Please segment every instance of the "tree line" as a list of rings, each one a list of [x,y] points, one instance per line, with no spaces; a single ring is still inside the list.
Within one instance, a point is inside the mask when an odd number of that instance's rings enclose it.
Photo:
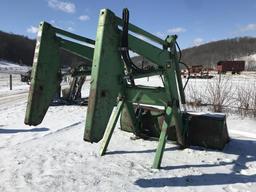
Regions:
[[[0,59],[1,59],[13,62],[27,65],[31,66],[32,64],[35,46],[35,40],[30,39],[27,37],[19,35],[8,33],[1,31],[0,32]]]
[[[32,66],[33,62],[34,52],[36,43],[36,39],[29,39],[28,37],[0,31],[0,59],[8,61],[25,65],[30,66]],[[63,50],[60,51],[61,58],[61,62],[62,66],[70,66],[74,64],[75,62],[79,63],[84,62],[88,62],[81,58],[82,57],[75,56]]]
[[[216,65],[218,61],[225,60],[233,60],[242,57],[251,55],[255,53],[256,53],[256,38],[250,37],[241,37],[237,38],[222,40],[208,43],[198,46],[182,50],[182,61],[190,65],[201,65],[214,68]],[[251,63],[250,65],[255,65],[255,63]]]
[[[256,38],[250,37],[240,37],[238,38],[228,39],[207,43],[202,45],[189,48],[182,50],[182,61],[190,65],[203,65],[209,67],[215,67],[217,62],[221,60],[233,60],[237,58],[250,55],[256,53]],[[0,31],[0,59],[22,64],[30,66],[32,65],[36,40],[27,38],[29,37]],[[80,62],[84,60],[80,58],[64,51],[61,51],[61,63],[65,66],[69,66],[73,63],[78,61]],[[134,59],[135,63],[139,64],[143,60],[146,65],[151,62],[146,60],[141,57],[135,57]]]

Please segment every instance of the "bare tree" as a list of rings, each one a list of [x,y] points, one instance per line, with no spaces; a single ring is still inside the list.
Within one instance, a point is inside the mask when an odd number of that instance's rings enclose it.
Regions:
[[[250,115],[254,115],[252,116],[256,117],[256,84],[243,84],[242,86],[238,86],[237,89],[237,96],[236,100],[237,100],[238,109],[239,113],[243,116]]]
[[[201,106],[203,101],[202,100],[203,97],[201,92],[198,87],[193,84],[191,84],[189,83],[186,89],[187,104],[188,104],[193,107],[197,107]]]
[[[216,112],[222,112],[224,107],[228,107],[232,105],[235,101],[233,94],[233,90],[234,88],[229,78],[225,77],[226,78],[221,78],[212,80],[208,82],[208,85],[206,89],[205,96],[207,103],[213,106],[213,111]]]

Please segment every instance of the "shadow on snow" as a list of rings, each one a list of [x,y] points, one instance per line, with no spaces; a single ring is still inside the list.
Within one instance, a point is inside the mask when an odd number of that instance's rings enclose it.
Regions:
[[[40,128],[24,129],[2,129],[1,127],[0,132],[0,134],[12,134],[24,132],[42,132],[49,131],[49,128]]]
[[[239,157],[235,161],[231,162],[224,162],[220,164],[209,164],[183,165],[162,167],[162,169],[166,171],[171,170],[178,169],[182,169],[194,167],[213,167],[229,165],[233,165],[231,173],[207,173],[199,175],[191,175],[180,177],[153,178],[145,179],[139,179],[135,181],[135,184],[143,188],[150,188],[148,187],[156,188],[168,186],[177,186],[181,187],[192,186],[217,185],[223,185],[239,183],[247,183],[252,182],[256,183],[256,174],[251,175],[241,174],[240,172],[249,168],[245,165],[250,162],[256,162],[256,141],[248,140],[231,139],[231,140],[226,146],[223,151],[223,153],[228,154],[236,155]]]

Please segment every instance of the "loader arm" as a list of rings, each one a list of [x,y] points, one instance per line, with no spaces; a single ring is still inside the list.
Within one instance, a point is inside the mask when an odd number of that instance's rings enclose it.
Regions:
[[[181,112],[181,104],[185,104],[185,96],[180,71],[180,59],[177,53],[179,48],[176,35],[168,36],[164,39],[158,37],[129,22],[129,9],[123,9],[122,19],[107,9],[102,9],[100,13],[96,37],[96,42],[90,39],[56,28],[45,22],[40,24],[33,63],[31,84],[26,112],[25,124],[34,125],[41,123],[53,98],[60,86],[61,76],[60,49],[63,49],[71,53],[92,61],[91,68],[81,68],[70,74],[75,78],[71,91],[71,97],[79,97],[84,75],[91,73],[90,89],[84,134],[84,140],[92,143],[101,141],[100,156],[105,154],[115,127],[120,116],[121,129],[132,132],[138,137],[152,136],[160,137],[152,168],[160,168],[167,139],[172,137],[183,148],[191,144],[222,149],[229,140],[225,115],[198,115]],[[136,85],[136,79],[160,74],[163,83],[162,87]],[[128,52],[132,51],[155,64],[147,68],[134,64]],[[164,108],[161,110],[154,108],[154,106]]]
[[[169,36],[163,40],[130,23],[128,25],[128,31],[144,37],[152,42],[158,44],[158,47],[147,41],[139,38],[127,32],[127,39],[129,43],[128,47],[120,47],[122,42],[123,34],[124,30],[120,30],[124,25],[124,21],[109,10],[105,9],[100,12],[99,22],[97,32],[95,48],[92,68],[91,83],[89,99],[84,136],[84,141],[95,142],[100,141],[103,137],[108,124],[111,120],[111,114],[114,107],[118,105],[118,100],[125,100],[124,105],[119,106],[131,109],[129,115],[132,119],[134,130],[136,122],[132,106],[134,103],[141,104],[158,105],[166,107],[171,106],[173,110],[173,117],[176,123],[178,143],[184,146],[184,140],[182,136],[183,126],[181,120],[181,115],[179,106],[179,102],[184,103],[185,98],[182,86],[182,82],[179,75],[180,71],[177,57],[175,44],[177,36]],[[131,72],[127,75],[125,60],[121,52],[128,49],[136,53],[156,64],[156,68],[152,70],[140,72],[141,70]],[[132,77],[132,79],[143,76],[145,77],[159,74],[163,75],[165,85],[163,89],[154,87],[141,87],[127,83],[126,79]],[[118,114],[115,116],[118,118]],[[159,48],[161,46],[164,48]]]
[[[41,123],[46,113],[53,98],[57,92],[59,88],[61,80],[61,72],[60,53],[60,49],[63,49],[71,53],[91,61],[93,57],[94,48],[95,41],[60,29],[54,27],[48,23],[42,22],[39,27],[33,63],[31,78],[32,78],[29,93],[27,106],[26,111],[25,120],[25,124],[32,125],[37,125]]]

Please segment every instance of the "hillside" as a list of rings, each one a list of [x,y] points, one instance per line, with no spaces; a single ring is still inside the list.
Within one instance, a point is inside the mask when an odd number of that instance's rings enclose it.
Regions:
[[[256,38],[248,37],[242,37],[236,38],[223,40],[212,42],[207,43],[199,46],[189,48],[182,50],[182,61],[190,65],[202,65],[210,67],[214,67],[218,61],[223,60],[229,60],[242,59],[246,60],[247,68],[251,70],[256,68],[255,66],[256,60],[251,55],[256,54]],[[20,63],[31,66],[33,59],[35,44],[35,40],[20,35],[12,34],[0,31],[0,59],[1,59],[17,63]],[[83,59],[73,56],[67,52],[61,51],[61,59],[62,65],[67,66],[77,62],[83,61]],[[141,57],[134,57],[134,62],[140,66],[142,59]],[[146,66],[148,61],[147,60],[145,64]]]
[[[1,31],[0,32],[0,60],[11,61],[9,62],[17,63],[29,66],[32,66],[33,59],[35,46],[36,42],[34,39],[30,39],[27,37],[20,35],[12,34]],[[77,56],[72,55],[69,53],[63,50],[62,49],[60,53],[61,55],[61,64],[64,66],[69,66],[73,64],[73,63],[88,62],[81,58]]]
[[[240,38],[236,38],[217,41],[208,43],[198,46],[185,49],[182,50],[182,61],[190,65],[201,65],[209,67],[215,67],[217,62],[221,60],[246,60],[246,69],[251,70],[256,70],[256,55],[254,55],[256,52],[256,38],[248,37],[242,37]],[[137,56],[132,59],[137,65],[141,65],[143,59],[145,66],[151,63],[141,56]]]
[[[236,38],[217,41],[204,44],[200,46],[190,48],[182,50],[182,61],[189,64],[190,65],[205,65],[209,67],[214,67],[218,61],[223,60],[235,60],[239,58],[243,59],[247,61],[246,57],[252,55],[256,53],[256,38],[248,37],[243,37],[239,38]],[[252,65],[256,62],[250,62],[249,65]]]
[[[8,33],[0,31],[0,59],[22,64],[30,65],[31,66],[32,64],[35,46],[35,40],[30,39],[24,36],[13,34]]]

